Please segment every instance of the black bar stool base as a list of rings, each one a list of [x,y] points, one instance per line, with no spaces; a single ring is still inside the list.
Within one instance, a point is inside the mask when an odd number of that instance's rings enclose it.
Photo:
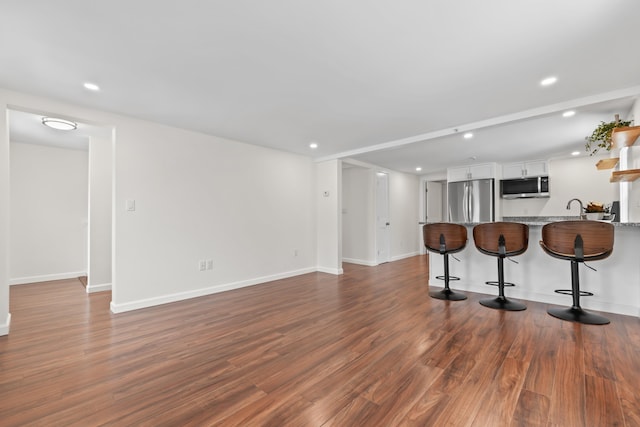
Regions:
[[[440,291],[432,291],[428,294],[433,298],[443,300],[457,301],[466,300],[467,296],[463,294],[455,292],[449,289],[444,289]]]
[[[509,311],[521,311],[527,308],[525,304],[502,297],[495,298],[485,299],[479,301],[481,305],[491,308],[495,309],[499,309]]]
[[[547,311],[550,315],[560,319],[585,324],[602,325],[610,323],[609,319],[602,316],[585,311],[581,308],[549,308]]]

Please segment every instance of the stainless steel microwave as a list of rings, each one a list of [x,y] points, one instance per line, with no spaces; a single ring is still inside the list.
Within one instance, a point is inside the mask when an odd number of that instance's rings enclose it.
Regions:
[[[536,177],[532,177],[500,180],[501,197],[505,199],[528,198],[539,198],[550,197],[549,192],[549,180],[548,176],[540,176]]]

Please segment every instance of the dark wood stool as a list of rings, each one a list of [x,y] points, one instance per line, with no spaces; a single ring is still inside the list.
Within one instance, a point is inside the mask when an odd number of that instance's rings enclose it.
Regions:
[[[511,287],[516,285],[510,282],[505,282],[504,277],[504,259],[508,257],[516,256],[525,252],[528,247],[528,243],[529,229],[527,225],[514,222],[495,222],[476,225],[473,230],[473,235],[476,248],[482,253],[491,256],[497,257],[498,267],[498,280],[484,282],[489,285],[498,286],[499,294],[498,298],[493,298],[480,300],[480,304],[487,307],[511,311],[520,311],[526,309],[526,305],[516,301],[510,300],[505,297],[504,290],[505,286]]]
[[[571,261],[572,290],[556,290],[557,293],[572,295],[573,299],[573,304],[571,308],[548,308],[548,314],[561,319],[586,324],[607,324],[611,322],[605,317],[587,312],[580,307],[580,296],[592,296],[593,293],[580,290],[578,267],[579,263],[604,259],[612,253],[614,240],[614,228],[612,224],[604,222],[582,220],[578,221],[566,221],[547,224],[542,228],[542,240],[539,244],[545,252],[553,257]]]
[[[444,280],[444,289],[440,291],[430,291],[430,296],[437,299],[457,301],[467,299],[466,295],[452,291],[449,286],[450,281],[460,280],[460,278],[449,274],[449,254],[459,252],[465,248],[467,241],[467,232],[466,227],[458,224],[448,223],[435,223],[423,225],[423,233],[424,243],[427,250],[439,253],[444,256],[444,276],[436,276],[437,279]]]

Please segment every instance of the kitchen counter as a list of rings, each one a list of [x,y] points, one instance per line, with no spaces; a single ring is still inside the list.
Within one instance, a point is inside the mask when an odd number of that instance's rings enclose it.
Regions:
[[[580,220],[579,216],[529,216],[527,217],[503,217],[503,221],[508,222],[520,222],[532,226],[541,226],[552,222],[574,220]],[[609,222],[615,227],[640,227],[640,223],[633,222],[633,223],[630,222],[624,223],[607,221],[602,219],[603,222]]]
[[[640,317],[640,253],[638,249],[640,240],[640,223],[612,223],[615,227],[615,237],[613,253],[606,259],[587,263],[597,271],[580,266],[581,290],[593,292],[594,296],[581,298],[581,305],[584,309],[630,315]],[[505,281],[516,283],[516,287],[506,287],[506,296],[513,299],[535,301],[570,307],[572,302],[571,296],[554,293],[555,289],[571,289],[570,262],[554,258],[545,253],[539,245],[542,226],[550,222],[578,219],[577,217],[511,217],[504,220],[526,223],[529,227],[529,248],[524,254],[512,258],[519,263],[504,262]],[[476,223],[464,224],[468,230],[468,240],[466,248],[455,255],[461,262],[450,259],[450,274],[462,278],[449,285],[455,290],[476,292],[491,295],[497,295],[497,288],[483,284],[489,280],[497,280],[496,258],[482,254],[474,246],[472,230]],[[444,270],[442,256],[429,251],[429,285],[439,288],[443,287],[443,282],[434,277],[442,274]]]
[[[534,217],[528,216],[530,217],[503,217],[502,221],[507,222],[518,222],[526,224],[530,226],[542,226],[552,222],[562,221],[577,220],[581,219],[577,216],[540,216]],[[640,223],[636,222],[628,222],[626,223],[614,222],[602,220],[604,222],[610,222],[615,227],[640,227]],[[461,222],[457,223],[468,227],[472,227],[481,223],[465,223]],[[419,221],[419,225],[423,225],[427,223]]]

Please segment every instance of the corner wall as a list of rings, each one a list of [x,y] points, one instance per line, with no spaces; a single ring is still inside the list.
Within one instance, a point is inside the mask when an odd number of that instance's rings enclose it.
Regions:
[[[86,289],[88,293],[109,290],[111,289],[112,259],[111,247],[112,243],[112,171],[113,167],[112,156],[112,141],[106,138],[98,137],[91,137],[89,147],[89,228],[88,281]]]
[[[316,187],[314,193],[316,199],[317,213],[317,261],[318,271],[334,274],[342,274],[342,226],[341,222],[342,174],[341,160],[331,160],[316,164]]]
[[[9,334],[11,316],[9,312],[9,218],[9,130],[8,126],[9,120],[7,104],[6,100],[2,97],[0,92],[0,128],[0,336]]]

